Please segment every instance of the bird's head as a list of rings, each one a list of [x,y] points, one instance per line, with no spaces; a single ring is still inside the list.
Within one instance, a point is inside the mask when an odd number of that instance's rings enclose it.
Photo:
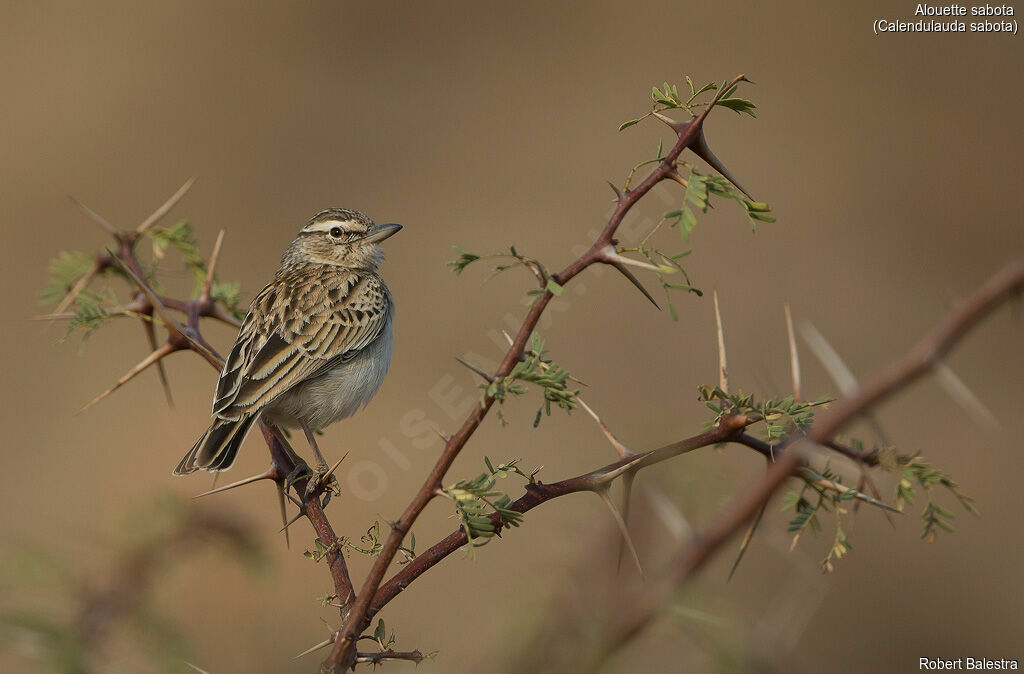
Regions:
[[[283,265],[308,262],[336,265],[349,268],[374,271],[381,265],[384,256],[379,242],[398,232],[403,226],[396,224],[385,224],[377,225],[367,216],[355,210],[336,208],[329,208],[318,213],[309,220],[286,251],[282,260]]]

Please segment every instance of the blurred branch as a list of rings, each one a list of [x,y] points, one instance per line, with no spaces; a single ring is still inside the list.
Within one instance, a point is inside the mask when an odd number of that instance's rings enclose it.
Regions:
[[[151,663],[145,671],[166,667],[178,670],[185,651],[172,625],[153,612],[150,602],[155,586],[166,577],[172,566],[185,564],[195,552],[218,546],[254,570],[264,564],[265,554],[251,527],[230,510],[219,508],[214,511],[177,498],[161,498],[150,506],[130,508],[132,515],[144,523],[145,527],[132,527],[132,542],[116,548],[102,580],[96,581],[76,576],[81,568],[74,557],[67,567],[57,561],[64,556],[52,548],[36,563],[49,564],[72,595],[61,603],[70,610],[70,617],[53,618],[37,608],[22,612],[5,610],[0,616],[0,646],[19,645],[48,671],[87,672],[109,670],[113,659],[123,667],[128,658],[137,654]],[[136,632],[131,639],[114,638],[129,630]],[[46,577],[47,588],[54,586],[54,578]],[[139,641],[145,646],[135,649]]]
[[[163,571],[164,566],[170,562],[180,563],[183,559],[182,554],[196,543],[212,539],[227,542],[230,548],[245,556],[252,556],[259,547],[251,529],[231,513],[187,506],[186,514],[177,526],[130,551],[116,561],[107,583],[89,592],[75,625],[81,642],[95,649],[117,619],[134,611],[152,583]]]
[[[739,495],[720,517],[703,531],[695,534],[689,545],[679,551],[665,573],[663,584],[638,599],[612,630],[604,644],[607,653],[613,652],[640,632],[653,618],[671,591],[694,576],[730,538],[751,520],[788,477],[795,474],[803,464],[807,448],[826,446],[831,438],[847,424],[937,366],[944,355],[962,338],[997,307],[1024,288],[1024,258],[1007,265],[950,313],[929,333],[900,358],[879,372],[858,389],[840,399],[808,431],[806,435],[774,450],[775,460],[763,478]]]

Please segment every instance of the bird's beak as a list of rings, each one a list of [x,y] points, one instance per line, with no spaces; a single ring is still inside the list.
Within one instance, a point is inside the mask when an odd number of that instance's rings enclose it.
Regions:
[[[380,224],[371,229],[367,235],[362,240],[369,243],[377,243],[388,238],[402,229],[402,225],[398,224]]]

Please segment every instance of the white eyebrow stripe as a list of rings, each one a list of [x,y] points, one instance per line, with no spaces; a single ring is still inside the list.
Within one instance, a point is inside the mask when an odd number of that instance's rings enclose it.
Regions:
[[[303,233],[324,232],[328,232],[335,227],[341,227],[345,232],[358,231],[364,231],[364,228],[358,223],[351,221],[328,220],[308,225],[301,230]]]

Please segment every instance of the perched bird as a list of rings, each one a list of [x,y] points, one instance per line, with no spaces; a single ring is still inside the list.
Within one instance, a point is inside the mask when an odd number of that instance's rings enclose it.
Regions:
[[[354,210],[331,208],[314,215],[286,250],[272,281],[254,298],[221,373],[213,405],[213,423],[180,462],[173,474],[184,475],[200,469],[220,472],[231,467],[246,436],[259,418],[274,427],[301,427],[315,453],[320,475],[328,467],[317,445],[313,431],[353,415],[375,395],[388,371],[392,355],[394,304],[390,292],[377,271],[384,258],[380,242],[402,229],[400,224],[375,224],[370,218]]]

